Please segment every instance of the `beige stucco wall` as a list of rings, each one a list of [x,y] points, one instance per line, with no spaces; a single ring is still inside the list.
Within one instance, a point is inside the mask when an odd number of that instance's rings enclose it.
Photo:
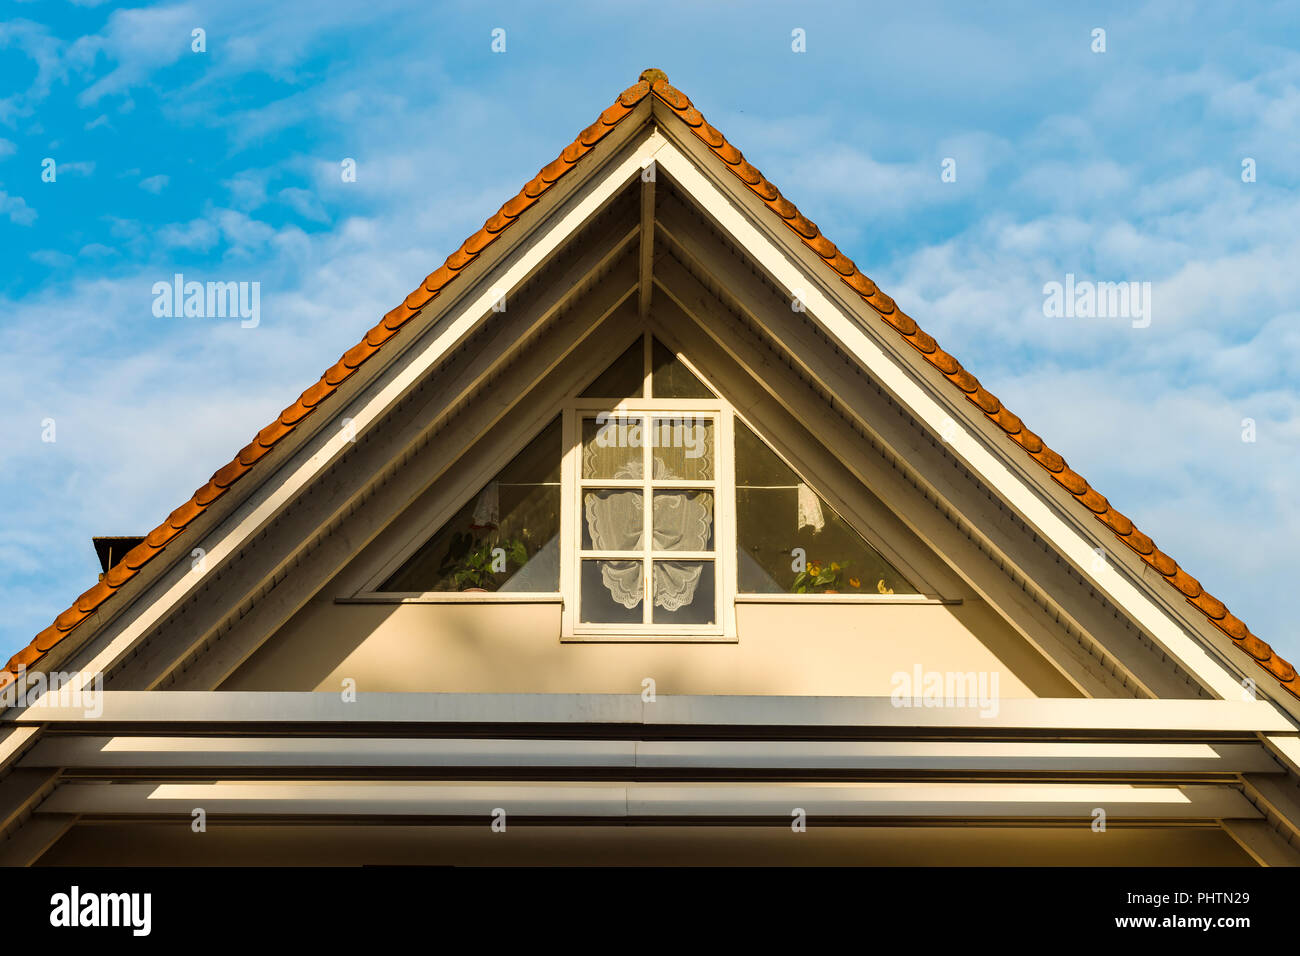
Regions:
[[[345,678],[355,678],[359,691],[618,693],[641,693],[643,678],[653,678],[660,694],[750,694],[887,696],[894,690],[893,675],[913,670],[997,674],[997,697],[1076,696],[1071,687],[983,603],[972,599],[960,605],[837,606],[740,605],[737,643],[561,643],[559,605],[388,605],[336,603],[327,591],[303,609],[222,686],[228,690],[336,690]]]

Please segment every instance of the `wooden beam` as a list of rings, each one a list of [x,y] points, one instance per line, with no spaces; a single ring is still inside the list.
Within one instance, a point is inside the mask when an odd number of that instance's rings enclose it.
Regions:
[[[1221,826],[1261,867],[1300,867],[1300,850],[1290,842],[1267,820],[1225,820]]]
[[[860,482],[893,507],[909,533],[950,562],[962,581],[998,614],[1048,662],[1084,695],[1101,698],[1125,695],[1125,687],[1076,641],[1063,637],[1057,617],[1029,597],[994,559],[931,501],[924,498],[897,468],[881,456],[854,450],[863,443],[849,426],[830,413],[800,377],[778,360],[697,281],[676,262],[670,259],[660,262],[659,279],[667,294],[657,307],[657,315],[666,322],[690,353],[716,370],[735,362],[746,374],[745,413],[769,424],[769,437],[780,431],[778,423],[785,419],[794,422],[815,422],[822,443],[839,450],[835,457]],[[825,462],[814,462],[814,471],[829,472]],[[879,549],[896,562],[890,549]],[[674,322],[675,310],[682,318]],[[879,524],[879,514],[870,516]]]
[[[262,597],[234,626],[245,639],[232,641],[230,633],[213,641],[240,603],[253,597],[263,581],[290,568],[294,556],[310,545],[318,531],[341,513],[422,435],[439,426],[487,377],[500,358],[513,352],[523,356],[510,393],[517,398],[554,365],[536,341],[536,330],[571,303],[573,292],[603,270],[609,273],[603,282],[557,319],[547,334],[554,339],[575,335],[578,341],[622,303],[637,279],[630,249],[637,230],[631,217],[613,223],[530,298],[501,314],[499,326],[480,349],[460,353],[447,367],[428,399],[407,411],[400,426],[378,430],[354,447],[347,470],[323,492],[304,497],[294,517],[279,532],[292,538],[281,551],[255,548],[245,553],[237,567],[216,579],[204,598],[204,607],[187,610],[183,632],[165,627],[108,677],[109,687],[160,687],[185,668],[211,643],[203,668],[204,679],[213,688],[250,655],[267,637],[311,596],[301,585],[316,580],[303,575],[298,567],[269,597]],[[463,441],[505,413],[507,407],[495,402],[478,402],[452,429]],[[409,467],[398,471],[394,479],[408,489],[402,501],[409,501],[447,466],[447,461],[434,472]],[[365,538],[351,537],[338,543],[353,548],[379,531],[382,525],[371,525]],[[191,687],[196,676],[186,675]]]
[[[635,290],[634,263],[630,256],[611,273],[608,284],[561,316],[521,359],[512,376],[512,388],[502,390],[494,399],[475,402],[448,422],[437,441],[427,444],[407,459],[388,478],[386,499],[372,498],[366,508],[353,511],[268,594],[262,597],[223,635],[198,653],[167,689],[210,690],[219,686],[307,602],[430,486],[449,475],[451,481],[476,488],[491,477],[491,472],[475,482],[475,467],[482,462],[484,448],[474,446],[474,439],[500,426],[494,441],[519,433],[523,441],[546,425],[555,410],[545,403],[530,402],[530,387],[553,373],[561,378],[583,363],[567,361],[579,344],[609,321],[617,321],[619,310],[630,309],[629,299]],[[525,410],[518,420],[504,427],[509,412],[518,406]],[[462,473],[453,467],[459,462],[467,466]]]
[[[1260,818],[1260,813],[1236,790],[1224,785],[1188,786],[1134,786],[1125,784],[867,783],[758,783],[644,782],[640,783],[540,781],[462,782],[390,781],[225,781],[186,783],[65,783],[45,802],[49,813],[104,816],[188,817],[201,806],[209,816],[310,817],[460,817],[487,821],[502,810],[509,816],[531,818],[623,819],[690,818],[743,820],[773,816],[788,821],[796,807],[810,816],[843,819],[900,818],[1071,819],[1088,826],[1097,807],[1105,809],[1108,820],[1208,821]]]
[[[19,764],[0,781],[0,832],[7,831],[33,810],[53,789],[58,778],[57,764],[52,764],[42,767],[35,765],[22,765],[21,761],[32,754],[29,750],[20,760]]]
[[[1157,775],[1283,773],[1259,744],[1187,742],[883,740],[674,740],[527,738],[197,736],[97,736],[61,735],[44,739],[20,764],[25,768],[63,768],[79,772],[203,769],[214,772],[263,770],[279,774],[299,770],[339,776],[387,767],[414,770],[492,768],[504,771],[538,768],[600,769],[605,771],[734,772],[869,772],[938,771],[967,775],[993,773],[1112,774],[1145,778]]]
[[[501,292],[515,290],[542,268],[557,250],[639,175],[643,157],[654,156],[666,142],[653,129],[605,165],[578,180],[582,183],[512,257],[470,290],[462,290],[453,313],[444,315],[405,349],[399,362],[383,362],[383,369],[358,392],[348,388],[346,399],[334,397],[324,420],[317,419],[312,436],[286,460],[282,453],[274,464],[265,461],[259,469],[265,480],[241,484],[235,510],[205,536],[188,539],[205,550],[208,569],[240,569],[248,562],[244,550],[250,538],[268,527],[288,508],[310,496],[302,492],[352,448],[354,435],[365,435],[422,378],[494,315]],[[214,584],[213,573],[195,574],[186,551],[162,562],[166,568],[139,599],[111,606],[122,610],[111,626],[79,639],[75,666],[66,668],[85,675],[109,674],[153,629],[195,592],[227,590]],[[338,427],[344,418],[350,419],[350,428]]]
[[[712,240],[705,241],[679,201],[660,203],[659,223],[674,246],[704,274],[711,274],[750,318],[773,333],[771,341],[839,401],[865,431],[874,436],[903,462],[934,461],[934,451],[925,435],[917,431],[846,362],[831,354],[796,312],[774,300],[771,292],[739,259],[718,249]],[[912,479],[959,515],[984,515],[989,520],[969,523],[971,532],[1039,588],[1054,610],[1110,653],[1115,664],[1142,693],[1152,696],[1187,696],[1193,688],[1149,647],[1118,635],[1113,612],[1093,595],[1094,587],[1078,580],[1059,563],[1052,561],[1003,515],[991,510],[985,490],[974,487],[946,463],[920,471],[913,469]],[[699,324],[758,381],[773,399],[788,407],[794,395],[805,392],[798,374],[760,349],[740,347],[754,337],[682,263],[663,256],[656,267],[656,281],[685,312],[701,318]],[[914,531],[925,540],[927,535],[917,526]]]
[[[656,168],[652,160],[641,172],[639,258],[640,274],[638,304],[639,315],[644,321],[649,315],[653,286],[653,266],[655,219],[655,180]]]
[[[1120,561],[1095,562],[1097,544],[1116,549],[1114,538],[1074,502],[1061,500],[1062,490],[1018,453],[1004,435],[946,385],[941,385],[933,368],[917,376],[907,347],[890,335],[886,346],[874,336],[887,333],[873,311],[856,298],[853,309],[836,300],[846,290],[821,263],[814,274],[803,269],[710,180],[694,161],[670,142],[657,155],[661,169],[785,291],[803,290],[800,299],[810,319],[838,344],[933,436],[943,435],[946,445],[1020,518],[1037,531],[1072,568],[1108,596],[1202,689],[1222,698],[1239,695],[1246,655],[1222,635],[1207,640],[1205,622],[1191,634],[1183,618],[1170,611],[1174,592],[1153,589]],[[789,230],[781,230],[784,242],[800,245]],[[774,224],[774,217],[764,209],[763,223]],[[1284,706],[1295,707],[1294,697]]]
[[[0,844],[0,867],[31,866],[70,829],[77,819],[77,815],[53,812],[42,812],[28,819]]]

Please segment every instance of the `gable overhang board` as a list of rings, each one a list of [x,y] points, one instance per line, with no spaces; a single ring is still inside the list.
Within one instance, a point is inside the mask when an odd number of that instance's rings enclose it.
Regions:
[[[572,181],[570,193],[557,201],[550,212],[493,263],[486,263],[454,300],[446,301],[438,313],[429,317],[404,351],[394,353],[387,365],[376,365],[365,382],[357,382],[310,431],[273,450],[280,458],[279,467],[268,466],[260,483],[248,482],[237,501],[231,500],[190,542],[204,551],[206,568],[223,567],[349,449],[353,438],[382,420],[387,412],[466,338],[496,314],[492,305],[521,286],[649,164],[666,141],[656,129],[642,129],[639,136],[625,136],[623,146],[602,165],[594,165],[587,178]],[[76,677],[70,687],[97,673],[106,673],[181,602],[203,583],[207,575],[193,573],[188,549],[170,563],[163,561],[133,601],[120,604],[117,615],[86,635],[76,654]],[[350,430],[339,426],[350,420]]]
[[[867,305],[850,301],[843,291],[828,281],[824,264],[812,269],[811,254],[754,199],[728,181],[735,178],[712,167],[688,133],[670,110],[656,115],[669,141],[657,155],[657,163],[715,224],[780,286],[799,299],[824,332],[932,434],[950,436],[946,444],[959,459],[1084,576],[1128,614],[1172,658],[1185,668],[1207,691],[1226,699],[1242,696],[1242,678],[1247,676],[1265,686],[1272,682],[1263,672],[1245,672],[1219,648],[1223,640],[1150,585],[1143,566],[1093,532],[1077,516],[1077,504],[1013,452],[1003,434],[950,394],[953,389],[937,381],[934,373],[883,334],[886,325],[874,315],[866,322]],[[1284,708],[1295,714],[1287,693],[1273,695]],[[1099,568],[1094,564],[1098,547],[1103,547],[1109,559]]]

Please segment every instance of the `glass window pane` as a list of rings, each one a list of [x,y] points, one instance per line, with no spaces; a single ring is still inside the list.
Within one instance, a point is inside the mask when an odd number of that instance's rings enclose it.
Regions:
[[[736,477],[738,588],[743,593],[813,593],[916,594],[915,588],[852,528],[749,428],[736,420]]]
[[[653,568],[654,600],[652,614],[654,622],[660,624],[681,624],[702,625],[715,623],[715,570],[713,561],[655,561]]]
[[[714,499],[712,492],[700,490],[654,491],[653,508],[653,546],[656,551],[706,551],[713,549]]]
[[[644,509],[642,492],[634,490],[597,489],[583,491],[582,548],[588,550],[613,551],[627,551],[640,550],[643,546]]]
[[[653,450],[653,477],[657,479],[711,480],[714,476],[715,425],[712,419],[689,416],[653,418],[649,437]]]
[[[581,594],[581,621],[585,623],[642,623],[643,579],[643,561],[627,561],[582,560],[580,582]]]
[[[605,478],[628,479],[642,478],[644,469],[642,451],[644,439],[644,420],[636,417],[616,417],[583,419],[582,473],[584,478]]]
[[[656,398],[712,398],[716,397],[675,354],[655,338],[652,344],[652,395]]]
[[[639,338],[625,351],[581,393],[582,397],[605,398],[619,400],[644,397],[644,349],[643,338]]]
[[[464,590],[557,592],[559,585],[559,538],[561,427],[557,418],[451,518],[380,587],[386,592],[460,591]]]

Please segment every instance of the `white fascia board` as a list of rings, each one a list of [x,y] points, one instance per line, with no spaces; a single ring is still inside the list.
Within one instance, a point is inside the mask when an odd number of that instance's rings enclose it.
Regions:
[[[1285,772],[1260,743],[1201,742],[914,740],[667,740],[552,738],[479,738],[355,736],[160,736],[48,735],[21,758],[20,767],[96,769],[151,768],[206,768],[215,776],[229,769],[306,768],[343,774],[383,767],[424,768],[575,768],[683,770],[940,770],[958,773],[1049,771],[1066,775],[1084,772],[1147,775],[1158,773],[1244,773],[1281,774]]]
[[[168,691],[87,691],[79,696],[65,688],[14,714],[9,720],[24,725],[54,722],[91,727],[115,724],[164,723],[246,727],[275,724],[411,724],[624,724],[663,727],[671,726],[911,728],[992,731],[1006,730],[1183,733],[1295,734],[1294,724],[1271,704],[1260,700],[1045,698],[1007,698],[966,706],[904,706],[888,697],[753,696],[743,695],[662,695],[650,702],[634,694],[495,694],[397,692],[361,693],[351,702],[334,692]]]
[[[1108,562],[1096,569],[1093,543],[1043,499],[1032,486],[988,449],[978,432],[961,416],[953,416],[935,396],[863,330],[855,317],[822,292],[819,278],[811,276],[798,261],[784,252],[699,170],[694,161],[669,142],[658,154],[658,164],[730,234],[731,238],[788,290],[800,289],[807,314],[847,350],[920,421],[938,434],[950,434],[949,447],[976,474],[1002,494],[1033,527],[1093,583],[1143,625],[1165,651],[1223,699],[1240,698],[1243,686],[1225,664],[1194,639],[1155,601]]]
[[[235,554],[251,536],[307,488],[350,444],[350,434],[361,434],[376,421],[487,314],[503,292],[509,295],[621,188],[653,161],[667,142],[657,128],[649,130],[636,145],[585,185],[564,213],[536,235],[526,249],[498,278],[481,283],[475,294],[466,295],[426,338],[421,347],[410,351],[346,405],[336,409],[327,421],[352,420],[352,430],[324,427],[277,472],[277,480],[267,481],[222,523],[194,546],[203,546],[208,566],[218,567]],[[153,585],[157,591],[140,597],[115,623],[114,636],[80,667],[66,686],[76,689],[106,670],[206,578],[178,565]]]

